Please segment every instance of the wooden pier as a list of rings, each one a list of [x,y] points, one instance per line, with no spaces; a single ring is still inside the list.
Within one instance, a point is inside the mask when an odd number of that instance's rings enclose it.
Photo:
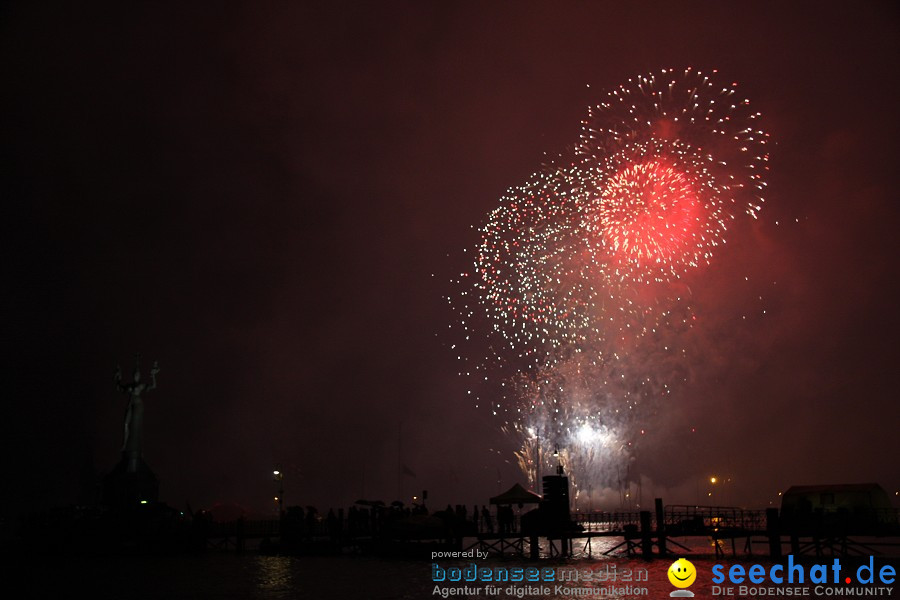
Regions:
[[[322,554],[345,553],[422,553],[433,550],[470,550],[476,548],[493,556],[513,556],[532,559],[571,556],[577,547],[580,555],[594,556],[596,539],[617,540],[614,546],[604,543],[598,553],[605,556],[669,557],[690,554],[691,550],[674,538],[705,538],[711,541],[717,558],[730,554],[763,554],[777,560],[785,554],[827,556],[878,555],[884,547],[900,548],[900,511],[893,509],[877,516],[866,528],[847,520],[796,523],[784,519],[776,508],[753,510],[724,506],[680,505],[664,506],[662,499],[656,499],[654,511],[572,513],[567,526],[550,529],[531,529],[517,517],[497,530],[484,521],[447,522],[444,528],[418,531],[410,529],[400,536],[391,523],[357,523],[353,526],[342,520],[309,522],[291,533],[280,520],[210,523],[206,532],[207,547],[243,551],[250,545],[264,551],[269,547],[280,553]]]
[[[700,537],[712,540],[716,558],[725,556],[729,546],[732,556],[742,552],[751,556],[759,546],[765,546],[769,557],[781,559],[785,545],[793,555],[842,556],[880,554],[879,548],[900,547],[900,510],[886,511],[866,527],[854,527],[852,520],[798,526],[782,519],[777,508],[754,510],[723,506],[679,505],[663,506],[662,499],[656,499],[654,511],[576,513],[572,515],[572,527],[564,531],[526,532],[519,529],[502,534],[479,532],[476,541],[469,546],[498,555],[540,558],[542,539],[546,548],[545,555],[549,557],[572,555],[575,542],[582,546],[582,554],[593,556],[593,540],[597,538],[621,538],[621,542],[601,554],[608,556],[613,555],[640,556],[645,558],[666,557],[689,554],[691,550],[672,538]],[[878,541],[860,541],[871,536]]]

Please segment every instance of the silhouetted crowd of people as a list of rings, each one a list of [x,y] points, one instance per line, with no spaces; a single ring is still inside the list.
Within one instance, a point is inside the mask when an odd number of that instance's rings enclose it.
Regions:
[[[352,506],[348,509],[330,509],[323,517],[315,507],[291,506],[285,511],[280,524],[282,541],[291,543],[324,538],[334,540],[371,536],[404,537],[440,526],[443,531],[439,537],[458,541],[462,538],[482,534],[511,534],[518,530],[512,506],[498,506],[494,515],[488,506],[473,505],[471,513],[466,505],[449,505],[443,510],[430,513],[424,504],[404,505],[397,501],[388,506],[380,502],[369,502]],[[434,517],[430,520],[411,519],[411,517]]]

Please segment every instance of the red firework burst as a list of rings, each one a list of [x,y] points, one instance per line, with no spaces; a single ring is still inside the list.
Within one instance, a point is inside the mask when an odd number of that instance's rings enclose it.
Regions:
[[[685,172],[658,159],[650,159],[645,161],[626,165],[612,176],[603,190],[598,215],[600,231],[613,259],[619,264],[629,264],[639,268],[655,265],[683,262],[685,253],[692,254],[697,245],[703,207],[689,175]]]

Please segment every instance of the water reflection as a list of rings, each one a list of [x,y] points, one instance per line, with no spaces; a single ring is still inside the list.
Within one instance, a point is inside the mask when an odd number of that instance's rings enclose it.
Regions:
[[[271,598],[291,595],[293,584],[292,559],[288,557],[272,556],[261,556],[254,559],[257,567],[256,580],[256,588],[261,598]]]

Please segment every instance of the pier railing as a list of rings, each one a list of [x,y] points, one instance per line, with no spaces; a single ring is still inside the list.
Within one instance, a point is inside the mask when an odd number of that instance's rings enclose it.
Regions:
[[[576,513],[572,515],[574,521],[583,527],[585,531],[597,533],[604,532],[623,532],[633,527],[636,528],[640,526],[640,513],[632,511],[624,511],[622,512],[602,512]]]
[[[664,508],[663,521],[667,529],[691,531],[710,531],[718,529],[737,529],[749,531],[766,531],[766,510],[749,510],[737,507],[686,505],[671,505]],[[621,512],[607,512],[573,513],[573,520],[590,532],[604,532],[625,531],[633,527],[640,527],[641,522],[640,511],[623,511]],[[658,515],[651,513],[651,522],[654,529],[659,529]]]
[[[670,505],[665,507],[664,518],[666,528],[675,531],[681,530],[685,532],[719,530],[740,530],[748,532],[762,532],[766,530],[766,510],[750,510],[737,507],[686,505]]]

